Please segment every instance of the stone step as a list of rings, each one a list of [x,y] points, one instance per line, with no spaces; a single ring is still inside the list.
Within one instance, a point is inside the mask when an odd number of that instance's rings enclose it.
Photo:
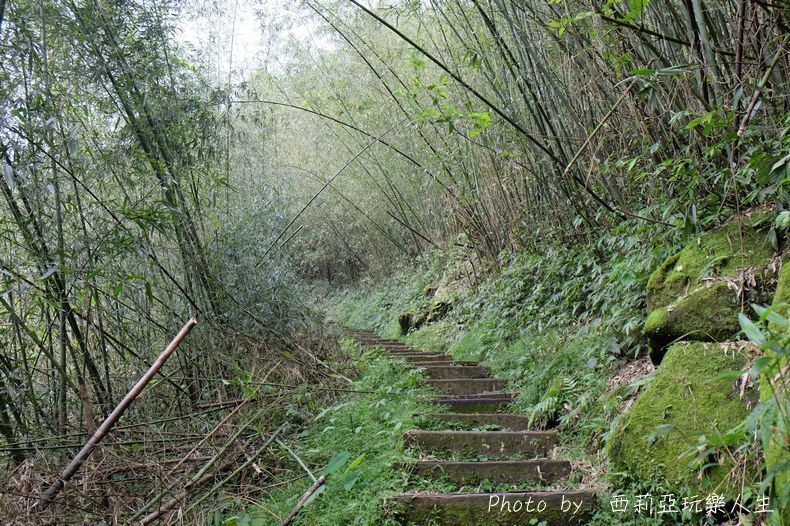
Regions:
[[[434,413],[429,415],[432,419],[448,422],[458,423],[470,427],[494,426],[504,430],[525,430],[529,429],[529,415],[502,413]]]
[[[569,461],[544,460],[490,461],[440,461],[420,461],[413,464],[407,464],[415,474],[426,477],[434,477],[445,478],[460,484],[487,481],[511,483],[526,481],[547,484],[553,483],[568,477],[571,472],[571,465]]]
[[[508,384],[507,380],[496,378],[467,378],[463,379],[434,379],[426,380],[425,383],[443,393],[451,395],[471,395],[496,392],[504,388]]]
[[[471,361],[457,361],[448,359],[446,360],[442,359],[442,360],[431,361],[419,362],[419,367],[442,366],[442,367],[453,366],[477,366],[479,362]]]
[[[489,397],[484,398],[480,397],[474,398],[469,398],[447,397],[431,400],[431,403],[444,406],[454,412],[463,413],[494,413],[503,411],[513,401],[513,397]]]
[[[409,446],[428,451],[455,454],[463,454],[489,457],[506,456],[520,454],[529,457],[546,457],[558,443],[557,434],[553,431],[433,431],[411,430],[404,433],[404,443]]]
[[[404,346],[395,348],[394,347],[378,346],[371,345],[366,347],[372,349],[382,349],[389,354],[403,354],[422,353],[426,353],[429,351],[422,351],[418,349],[413,348]]]
[[[536,519],[535,523],[551,526],[581,525],[587,523],[595,502],[595,495],[592,491],[575,490],[571,491],[480,493],[455,493],[447,494],[425,493],[408,493],[397,495],[386,500],[387,505],[404,524],[434,524],[452,526],[464,525],[487,526],[509,526],[530,524],[531,519]]]
[[[446,355],[438,354],[428,354],[420,353],[422,354],[413,353],[411,354],[396,354],[390,355],[396,358],[400,358],[414,363],[436,361],[452,361],[451,358]]]
[[[418,362],[414,363],[415,367],[414,368],[418,369],[423,368],[429,366],[445,366],[464,365],[460,363],[449,360],[439,360],[435,361]]]
[[[453,358],[448,355],[440,353],[432,352],[427,352],[415,350],[409,350],[404,352],[388,352],[389,355],[395,357],[411,358],[430,357],[437,357],[442,360],[450,360]]]
[[[426,366],[425,369],[428,376],[434,379],[448,379],[471,378],[486,378],[490,376],[487,368],[480,366]]]

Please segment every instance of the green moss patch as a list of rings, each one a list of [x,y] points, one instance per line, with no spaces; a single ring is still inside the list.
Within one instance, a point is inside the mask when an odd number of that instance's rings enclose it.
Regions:
[[[644,332],[654,343],[651,352],[651,357],[655,363],[660,363],[665,346],[675,340],[723,341],[739,331],[738,316],[740,309],[740,303],[735,292],[731,290],[725,282],[716,282],[698,288],[675,303],[652,310],[645,323]]]
[[[782,268],[779,274],[777,286],[772,305],[777,312],[784,317],[788,316],[790,308],[790,261],[782,267]]]
[[[723,341],[739,331],[737,316],[741,309],[737,294],[728,288],[727,277],[737,276],[744,269],[753,269],[750,274],[755,280],[751,286],[747,285],[747,301],[764,302],[773,292],[773,273],[765,267],[772,259],[774,251],[768,239],[766,228],[774,212],[761,210],[732,220],[712,231],[702,234],[693,240],[680,252],[666,259],[651,276],[647,285],[647,303],[649,315],[644,326],[644,333],[650,340],[654,363],[659,363],[667,345],[678,339],[688,339],[706,341]],[[734,288],[741,288],[740,281]]]
[[[688,244],[680,253],[670,257],[652,274],[647,286],[648,311],[671,304],[691,290],[698,288],[703,277],[735,275],[740,268],[765,264],[770,260],[774,252],[768,240],[766,227],[773,212],[765,211],[758,211],[747,217],[733,219],[715,230],[702,234]]]
[[[656,376],[636,401],[628,415],[618,426],[609,441],[608,447],[610,459],[618,470],[626,471],[639,481],[663,480],[671,487],[690,488],[735,496],[741,480],[729,474],[735,467],[729,457],[710,458],[709,462],[717,465],[707,468],[701,478],[698,470],[690,465],[694,455],[685,455],[697,445],[700,435],[711,437],[719,436],[743,420],[749,411],[746,399],[741,399],[735,380],[717,378],[724,372],[742,369],[748,360],[742,355],[714,343],[682,342],[671,346]]]
[[[783,462],[787,462],[788,445],[784,443],[786,431],[771,434],[763,440],[764,455],[766,468],[770,470]],[[786,318],[790,315],[790,264],[786,263],[780,271],[776,293],[773,300],[772,306],[775,312]],[[790,483],[790,470],[784,469],[776,473],[774,481],[774,488],[786,488]],[[775,391],[771,387],[765,375],[761,375],[760,382],[760,400],[765,401],[774,395]],[[781,519],[786,524],[790,524],[790,507],[784,510]],[[787,404],[787,387],[782,391],[777,391],[776,395],[783,398],[783,403]],[[770,323],[771,330],[781,334],[782,330],[780,324]],[[786,342],[788,335],[784,333],[784,338]],[[775,356],[770,350],[769,355]],[[781,364],[787,364],[785,360]]]

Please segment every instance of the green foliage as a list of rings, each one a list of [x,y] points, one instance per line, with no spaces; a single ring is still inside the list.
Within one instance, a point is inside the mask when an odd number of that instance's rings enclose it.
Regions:
[[[569,325],[573,327],[607,331],[615,340],[616,355],[637,355],[644,347],[640,332],[645,305],[644,289],[649,275],[656,263],[672,245],[672,237],[668,245],[658,230],[631,223],[625,223],[608,234],[601,236],[597,242],[568,248],[548,246],[540,253],[523,252],[508,256],[503,270],[497,278],[482,284],[477,295],[461,306],[459,316],[465,324],[474,324],[476,320],[487,320],[484,339],[510,341],[525,327],[531,327],[539,333],[546,327]]]
[[[751,380],[759,383],[760,402],[742,422],[730,431],[736,446],[743,450],[762,448],[764,476],[762,480],[752,488],[753,495],[768,494],[772,497],[773,507],[778,512],[769,517],[768,524],[777,526],[790,521],[790,454],[788,447],[790,440],[790,398],[788,394],[787,364],[790,356],[790,323],[787,318],[788,306],[783,295],[788,289],[780,289],[772,306],[768,308],[752,305],[760,318],[756,324],[744,315],[740,315],[740,324],[746,337],[766,353],[755,361],[747,371],[743,371],[744,376],[748,375]]]
[[[584,448],[600,446],[613,414],[617,412],[618,398],[606,392],[608,374],[629,359],[643,354],[645,347],[639,332],[644,319],[645,299],[644,288],[652,268],[672,248],[656,229],[625,223],[595,243],[564,250],[548,246],[543,254],[521,253],[509,256],[500,274],[460,292],[449,315],[440,321],[427,324],[402,338],[417,348],[451,353],[456,359],[480,361],[489,367],[494,375],[510,379],[519,395],[513,411],[528,412],[536,426],[554,426],[573,434],[572,443]],[[445,279],[465,256],[462,251],[453,257],[441,253],[429,254],[418,269],[399,271],[375,287],[366,284],[336,292],[326,302],[333,318],[352,325],[375,329],[393,336],[392,323],[400,312],[421,307],[424,286],[441,282],[452,290],[454,281]],[[664,244],[660,250],[651,247]]]

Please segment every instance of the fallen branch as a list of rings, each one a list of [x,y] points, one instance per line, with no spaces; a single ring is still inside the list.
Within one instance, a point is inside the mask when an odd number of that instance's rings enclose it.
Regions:
[[[65,467],[56,480],[34,505],[35,509],[42,510],[49,506],[56,495],[62,490],[66,483],[79,469],[84,462],[90,455],[95,447],[104,437],[127,409],[133,402],[186,336],[197,323],[195,319],[190,319],[157,359],[113,411],[102,423],[70,463]]]
[[[159,505],[157,509],[141,519],[140,525],[145,526],[154,522],[160,518],[160,517],[174,508],[182,501],[186,499],[190,491],[196,487],[200,486],[215,478],[216,474],[228,470],[232,465],[235,460],[231,459],[224,463],[216,473],[210,473],[202,471],[195,476],[203,475],[199,478],[193,477],[184,487],[180,492],[163,504]],[[269,447],[271,443],[285,426],[283,425],[273,432],[260,448],[258,448],[250,458],[214,487],[188,509],[191,509],[203,501],[222,487],[228,482],[237,476],[240,472],[251,464],[263,451]],[[128,522],[131,523],[139,516],[140,511]],[[154,500],[159,503],[164,493]],[[147,510],[151,506],[147,506],[142,509]]]
[[[326,479],[326,475],[321,475],[314,483],[301,497],[294,508],[289,512],[280,524],[280,526],[286,526],[290,524],[305,503],[324,483]]]
[[[203,477],[209,473],[212,467],[220,460],[239,437],[248,428],[248,422],[242,425],[227,439],[225,443],[203,467],[187,481],[182,490],[189,490],[192,486],[202,484],[207,480]],[[172,493],[172,488],[165,484],[163,489],[153,498],[136,511],[126,524],[130,524],[138,519],[151,508],[159,505],[164,497]],[[260,410],[255,413],[250,421],[258,417],[262,410]],[[232,464],[233,460],[224,463],[223,468],[228,467]],[[160,505],[159,509],[162,509]]]

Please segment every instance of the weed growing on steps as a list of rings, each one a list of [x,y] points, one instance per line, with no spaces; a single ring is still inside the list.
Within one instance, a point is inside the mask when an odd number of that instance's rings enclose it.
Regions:
[[[298,435],[297,441],[290,446],[314,474],[330,472],[324,491],[301,510],[294,524],[337,526],[354,525],[394,524],[382,511],[382,497],[405,489],[406,480],[404,472],[391,468],[403,457],[402,432],[420,426],[422,415],[437,411],[429,402],[431,391],[419,385],[420,374],[396,363],[380,351],[359,351],[347,340],[342,346],[355,358],[357,375],[349,389],[357,391],[337,399],[335,405],[318,410],[311,425]],[[275,489],[242,513],[228,518],[224,524],[278,524],[312,482],[309,478],[304,477]],[[305,473],[294,460],[288,471],[279,476],[284,482]]]

